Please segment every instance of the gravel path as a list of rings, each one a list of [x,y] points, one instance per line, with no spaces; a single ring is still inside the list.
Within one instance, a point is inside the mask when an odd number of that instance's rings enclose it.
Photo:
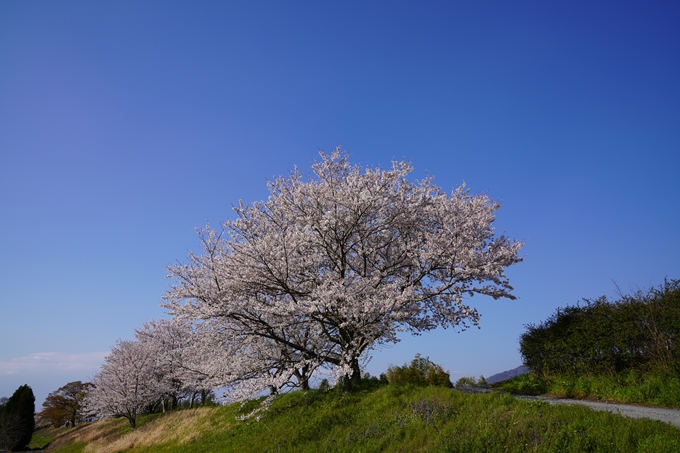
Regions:
[[[641,406],[629,404],[607,403],[582,400],[546,397],[511,394],[512,396],[526,400],[541,401],[545,401],[551,404],[579,404],[587,406],[595,410],[605,410],[613,413],[617,413],[623,416],[635,418],[647,418],[657,420],[668,423],[676,427],[680,428],[680,410],[655,407]],[[481,387],[468,387],[470,388],[455,389],[467,393],[488,393],[494,391],[489,389]]]
[[[520,395],[511,395],[515,397],[528,400],[539,400],[546,401],[552,404],[579,404],[587,406],[595,410],[605,410],[613,413],[617,413],[623,416],[635,418],[648,418],[665,422],[680,428],[680,410],[655,407],[642,406],[627,404],[596,402],[583,400],[544,397]]]

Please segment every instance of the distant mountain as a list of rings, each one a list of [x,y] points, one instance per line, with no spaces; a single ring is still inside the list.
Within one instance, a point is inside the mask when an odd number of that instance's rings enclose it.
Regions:
[[[529,371],[527,367],[523,365],[515,368],[514,369],[495,374],[485,379],[490,384],[501,381],[506,380],[519,375],[525,374]]]

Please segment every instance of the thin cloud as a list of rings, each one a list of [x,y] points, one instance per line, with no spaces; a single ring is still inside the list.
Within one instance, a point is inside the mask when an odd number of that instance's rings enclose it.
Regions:
[[[68,354],[56,352],[42,352],[28,355],[23,357],[13,358],[8,361],[0,361],[0,375],[16,375],[20,374],[49,373],[71,372],[75,371],[96,372],[102,364],[108,352],[99,352],[75,354]]]

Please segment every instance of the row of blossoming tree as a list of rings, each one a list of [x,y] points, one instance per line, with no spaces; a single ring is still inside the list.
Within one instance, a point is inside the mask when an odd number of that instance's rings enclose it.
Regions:
[[[429,177],[414,183],[406,178],[413,169],[408,162],[393,162],[391,169],[363,168],[349,163],[348,156],[337,149],[313,164],[311,176],[296,170],[269,183],[270,197],[265,201],[235,206],[236,217],[216,230],[209,226],[199,231],[202,253],[189,255],[188,262],[168,267],[174,281],[162,304],[173,318],[169,321],[151,322],[138,332],[135,342],[119,342],[94,380],[91,403],[99,414],[131,414],[144,408],[143,404],[186,385],[198,389],[226,387],[228,396],[237,400],[268,392],[273,395],[287,388],[308,389],[310,376],[323,369],[348,391],[361,376],[361,360],[379,346],[397,342],[400,331],[418,334],[440,327],[464,330],[478,324],[480,314],[462,298],[476,294],[514,299],[504,269],[518,262],[522,243],[496,235],[492,224],[499,205],[484,194],[473,195],[462,185],[447,195]],[[125,380],[125,389],[116,386]]]

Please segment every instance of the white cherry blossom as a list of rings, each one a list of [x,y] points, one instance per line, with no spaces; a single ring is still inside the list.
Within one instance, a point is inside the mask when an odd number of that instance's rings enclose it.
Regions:
[[[382,344],[398,342],[398,332],[418,334],[438,327],[463,329],[479,323],[479,313],[462,298],[476,294],[515,299],[504,270],[522,259],[517,255],[523,244],[495,234],[492,224],[499,205],[484,194],[471,194],[463,184],[447,195],[428,178],[414,183],[406,179],[412,168],[408,162],[393,162],[391,169],[365,168],[349,164],[348,157],[337,149],[329,155],[321,152],[321,161],[313,164],[313,174],[307,178],[297,168],[287,176],[269,183],[270,195],[266,201],[237,205],[236,220],[226,222],[219,231],[207,227],[199,232],[204,247],[201,254],[190,254],[188,262],[168,267],[174,283],[166,295],[164,305],[176,319],[198,326],[209,337],[201,341],[219,357],[207,374],[221,375],[224,385],[232,385],[237,393],[245,397],[268,387],[275,389],[295,381],[294,376],[302,374],[302,381],[318,366],[330,367],[343,378],[347,390],[360,376],[360,357]]]

